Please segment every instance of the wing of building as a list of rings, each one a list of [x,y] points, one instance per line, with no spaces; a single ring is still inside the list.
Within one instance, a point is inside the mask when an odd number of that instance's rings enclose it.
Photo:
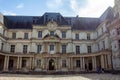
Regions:
[[[77,17],[68,17],[64,16],[59,13],[47,13],[47,12],[41,16],[12,16],[4,15],[0,14],[0,71],[23,71],[21,72],[28,71],[47,71],[51,70],[56,71],[79,71],[77,72],[84,71],[95,71],[100,67],[104,69],[105,71],[116,70],[120,70],[120,18],[119,14],[120,10],[120,5],[119,7],[120,2],[119,0],[115,0],[115,4],[114,8],[110,7],[98,18],[81,17],[75,16]]]

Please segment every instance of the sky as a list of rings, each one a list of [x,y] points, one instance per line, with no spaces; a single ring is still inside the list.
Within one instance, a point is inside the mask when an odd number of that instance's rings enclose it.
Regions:
[[[33,16],[41,16],[46,12],[54,12],[61,13],[61,15],[68,17],[70,16],[75,17],[77,15],[79,15],[81,17],[100,17],[103,13],[109,6],[113,7],[114,5],[114,0],[0,0],[0,13],[4,14],[5,15],[11,15],[16,16],[16,15]]]

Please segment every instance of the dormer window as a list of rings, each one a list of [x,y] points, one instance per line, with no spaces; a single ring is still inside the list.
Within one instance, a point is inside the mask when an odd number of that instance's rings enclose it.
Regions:
[[[54,31],[50,31],[50,36],[54,36]]]

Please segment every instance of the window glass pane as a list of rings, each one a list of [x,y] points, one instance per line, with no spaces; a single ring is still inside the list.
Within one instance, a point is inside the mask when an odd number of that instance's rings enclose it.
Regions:
[[[90,34],[87,34],[87,40],[90,40]]]
[[[11,45],[11,50],[9,51],[14,53],[15,51],[15,45]]]
[[[76,54],[79,54],[80,52],[80,46],[76,46]]]
[[[91,53],[91,46],[88,46],[88,53]]]
[[[79,39],[79,34],[76,34],[76,39]]]
[[[50,45],[50,51],[54,51],[54,45]]]
[[[54,31],[51,31],[50,34],[50,36],[54,36]]]
[[[67,67],[66,62],[66,60],[62,60],[62,67]]]
[[[42,31],[39,31],[38,34],[38,38],[42,38]]]
[[[80,67],[80,60],[76,60],[76,67]]]
[[[12,38],[15,39],[16,39],[16,33],[12,33]]]
[[[27,48],[28,46],[27,45],[23,45],[23,53],[27,53]]]
[[[28,39],[28,33],[24,33],[24,39]]]
[[[37,47],[37,53],[40,53],[42,49],[42,47],[43,46],[39,45]]]
[[[66,53],[66,45],[62,45],[62,53]]]
[[[62,38],[66,38],[66,32],[62,32]]]

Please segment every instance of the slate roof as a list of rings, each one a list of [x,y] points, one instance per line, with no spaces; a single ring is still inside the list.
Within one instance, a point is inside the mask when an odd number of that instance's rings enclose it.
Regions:
[[[4,16],[4,23],[7,28],[12,29],[32,29],[32,25],[34,24],[35,25],[46,25],[49,21],[53,19],[53,20],[57,22],[58,25],[67,25],[71,26],[73,30],[95,30],[101,22],[107,19],[108,20],[113,20],[114,16],[113,14],[113,10],[110,6],[103,14],[100,18],[95,18],[79,17],[65,17],[63,16],[59,13],[45,13],[44,15],[40,16]]]

